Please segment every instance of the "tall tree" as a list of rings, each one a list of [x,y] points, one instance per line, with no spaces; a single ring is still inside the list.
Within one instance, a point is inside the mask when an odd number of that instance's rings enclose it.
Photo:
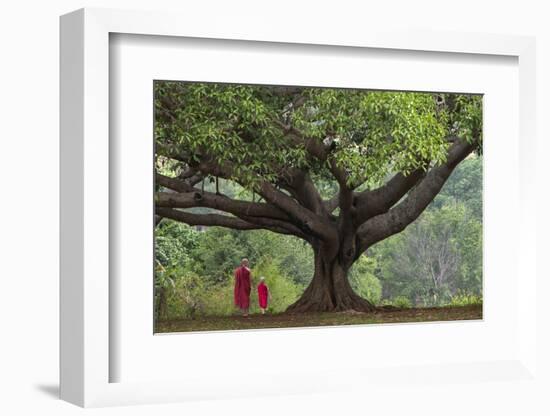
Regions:
[[[386,281],[389,290],[401,286],[401,294],[406,295],[414,303],[420,297],[425,302],[434,306],[446,301],[459,289],[463,279],[460,267],[468,263],[466,270],[469,278],[474,279],[480,275],[480,270],[474,270],[480,260],[480,246],[477,240],[481,237],[480,224],[463,204],[452,203],[438,209],[428,210],[404,232],[383,249],[389,257],[383,273],[390,281]],[[469,252],[472,248],[477,256]],[[475,288],[471,286],[470,291],[475,292]],[[464,260],[463,255],[470,256]]]
[[[373,310],[373,305],[355,293],[348,280],[348,272],[353,263],[372,245],[402,230],[415,220],[435,197],[455,167],[472,152],[481,149],[481,97],[464,95],[365,91],[361,90],[171,82],[157,81],[155,85],[156,215],[193,225],[219,226],[242,230],[263,229],[295,236],[308,242],[313,247],[315,269],[311,282],[302,295],[288,310],[299,312],[310,311]],[[204,181],[218,182],[220,178],[231,181],[250,191],[251,198],[231,198],[215,190],[205,191]],[[209,208],[209,212],[192,212],[196,207]]]

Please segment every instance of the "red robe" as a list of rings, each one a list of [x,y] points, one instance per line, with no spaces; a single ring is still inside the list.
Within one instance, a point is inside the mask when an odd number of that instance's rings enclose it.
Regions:
[[[250,275],[250,269],[243,266],[239,266],[235,271],[234,304],[243,310],[249,307],[250,301],[251,284]]]
[[[259,306],[264,309],[267,308],[268,300],[268,289],[264,282],[262,282],[257,286],[258,294]]]

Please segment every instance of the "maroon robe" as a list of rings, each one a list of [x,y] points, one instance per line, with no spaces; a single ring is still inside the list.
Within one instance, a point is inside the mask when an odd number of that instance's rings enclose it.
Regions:
[[[251,283],[250,276],[250,270],[244,266],[239,266],[235,271],[234,303],[241,309],[249,308],[250,302]]]
[[[268,288],[263,281],[257,286],[258,293],[259,307],[263,309],[267,308],[268,300]]]

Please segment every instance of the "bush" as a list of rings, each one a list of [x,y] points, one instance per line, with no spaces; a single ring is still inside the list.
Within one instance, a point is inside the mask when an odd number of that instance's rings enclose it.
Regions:
[[[234,304],[234,293],[233,280],[227,280],[225,283],[212,286],[203,294],[204,305],[204,309],[203,311],[205,315],[220,316],[225,316],[230,315],[236,312]]]
[[[260,261],[252,270],[252,286],[250,301],[250,313],[260,313],[258,302],[257,287],[260,276],[264,276],[272,297],[268,305],[269,311],[275,313],[283,312],[291,304],[297,300],[303,290],[303,287],[294,283],[292,279],[282,273],[278,264],[271,259],[267,258]],[[234,278],[230,273],[222,283],[214,284],[203,288],[203,292],[195,294],[195,300],[199,302],[200,306],[193,309],[198,314],[212,316],[227,316],[237,312],[233,302],[234,298]],[[179,299],[175,299],[180,306],[182,317],[193,316],[188,313],[189,307],[182,308],[185,303],[186,297],[180,297]]]
[[[405,296],[396,296],[396,297],[389,299],[383,299],[380,303],[381,306],[392,306],[398,308],[411,308],[412,304],[409,298]]]
[[[277,262],[270,258],[265,258],[259,262],[257,266],[252,269],[254,284],[253,292],[251,298],[251,313],[259,312],[257,289],[257,285],[261,276],[265,276],[265,282],[268,287],[272,297],[268,304],[268,308],[271,312],[276,313],[283,312],[286,308],[297,300],[303,291],[303,287],[294,283],[293,279],[289,276],[284,275]]]
[[[354,291],[360,296],[368,300],[375,305],[380,303],[382,295],[382,285],[379,279],[375,276],[375,272],[377,265],[376,259],[367,257],[366,255],[362,255],[352,267],[349,278],[350,278],[350,283]]]
[[[450,306],[460,306],[477,305],[481,305],[483,301],[482,296],[475,294],[468,293],[460,291],[451,297],[451,301],[447,304]]]
[[[204,279],[192,272],[185,270],[175,278],[175,286],[168,297],[168,316],[175,318],[191,318],[204,312]]]

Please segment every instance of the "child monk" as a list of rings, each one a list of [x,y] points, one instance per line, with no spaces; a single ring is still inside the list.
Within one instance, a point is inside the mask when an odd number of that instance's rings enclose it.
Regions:
[[[266,284],[265,283],[265,277],[261,276],[263,277],[260,277],[260,282],[257,287],[258,293],[259,306],[262,314],[265,314],[266,311],[268,306],[268,301],[271,297],[269,290]]]

